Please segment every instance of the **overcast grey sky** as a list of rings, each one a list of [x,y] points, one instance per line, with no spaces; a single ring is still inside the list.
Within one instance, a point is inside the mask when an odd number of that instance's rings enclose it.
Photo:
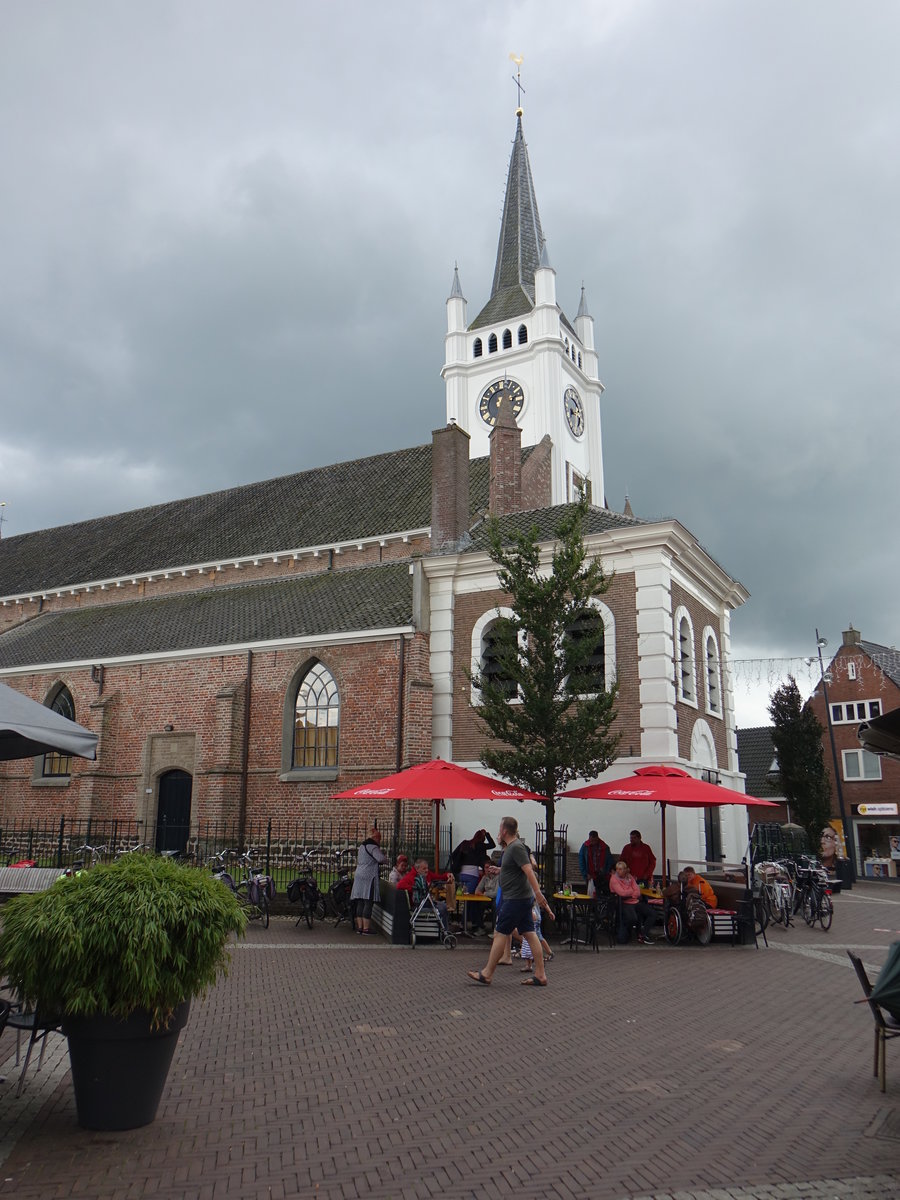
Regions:
[[[445,420],[442,335],[454,261],[473,316],[489,295],[516,101],[509,52],[523,54],[524,128],[561,305],[572,317],[584,280],[600,350],[607,501],[620,510],[627,490],[637,516],[677,516],[752,596],[733,619],[738,722],[763,723],[768,692],[813,652],[816,625],[835,648],[850,620],[870,641],[896,641],[900,565],[891,495],[898,439],[900,5],[889,0],[611,0],[603,2],[318,2],[3,0],[0,45],[0,488],[5,536],[422,442]]]

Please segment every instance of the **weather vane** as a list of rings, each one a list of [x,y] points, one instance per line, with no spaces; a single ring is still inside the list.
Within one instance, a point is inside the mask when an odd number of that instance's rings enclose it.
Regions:
[[[515,63],[517,70],[516,76],[513,79],[517,87],[518,99],[518,106],[515,114],[519,117],[523,116],[522,102],[522,96],[525,90],[521,84],[521,65],[523,61],[523,56],[510,52],[509,59]]]

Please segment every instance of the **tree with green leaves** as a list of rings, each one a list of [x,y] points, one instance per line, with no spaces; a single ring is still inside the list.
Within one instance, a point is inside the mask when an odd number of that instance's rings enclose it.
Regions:
[[[831,815],[831,784],[824,764],[823,741],[823,728],[809,705],[804,705],[795,679],[791,676],[770,696],[769,713],[773,723],[772,738],[778,762],[782,793],[791,806],[792,816],[806,831],[812,847],[818,847],[822,830],[829,822]]]
[[[547,834],[543,887],[552,893],[555,885],[555,798],[574,778],[595,778],[614,760],[619,739],[609,732],[615,717],[616,685],[606,690],[604,666],[604,627],[601,613],[590,603],[610,586],[599,557],[589,555],[583,541],[583,523],[589,507],[584,502],[569,506],[557,527],[551,557],[540,542],[537,527],[516,535],[511,544],[504,544],[497,521],[490,525],[490,556],[497,565],[500,586],[507,595],[512,616],[499,616],[490,627],[481,666],[470,678],[480,693],[479,716],[492,740],[482,752],[481,762],[510,781],[544,796]]]

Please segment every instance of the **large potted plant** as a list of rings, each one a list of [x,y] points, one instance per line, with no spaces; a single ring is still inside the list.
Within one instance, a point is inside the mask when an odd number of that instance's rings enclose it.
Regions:
[[[3,909],[0,937],[0,963],[21,1001],[41,1014],[59,1016],[68,1039],[79,1124],[89,1129],[129,1129],[154,1120],[181,1028],[185,1025],[191,998],[202,994],[227,967],[229,935],[243,933],[246,919],[234,895],[208,874],[153,855],[130,855],[57,882],[46,892],[14,898]]]

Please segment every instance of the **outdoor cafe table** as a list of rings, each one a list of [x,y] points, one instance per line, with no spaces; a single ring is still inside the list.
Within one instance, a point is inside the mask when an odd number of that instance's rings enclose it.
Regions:
[[[463,936],[469,936],[468,925],[468,907],[470,903],[483,904],[492,904],[493,898],[480,893],[470,893],[457,891],[456,898],[457,910],[462,904],[463,918],[463,927],[461,932]]]
[[[563,910],[563,905],[569,905],[570,909],[567,915],[570,930],[569,949],[577,949],[580,944],[589,945],[588,939],[579,939],[577,933],[579,916],[583,916],[585,920],[585,926],[587,932],[587,918],[589,905],[593,903],[594,897],[580,893],[554,893],[552,898],[556,903],[557,915],[561,914]]]

